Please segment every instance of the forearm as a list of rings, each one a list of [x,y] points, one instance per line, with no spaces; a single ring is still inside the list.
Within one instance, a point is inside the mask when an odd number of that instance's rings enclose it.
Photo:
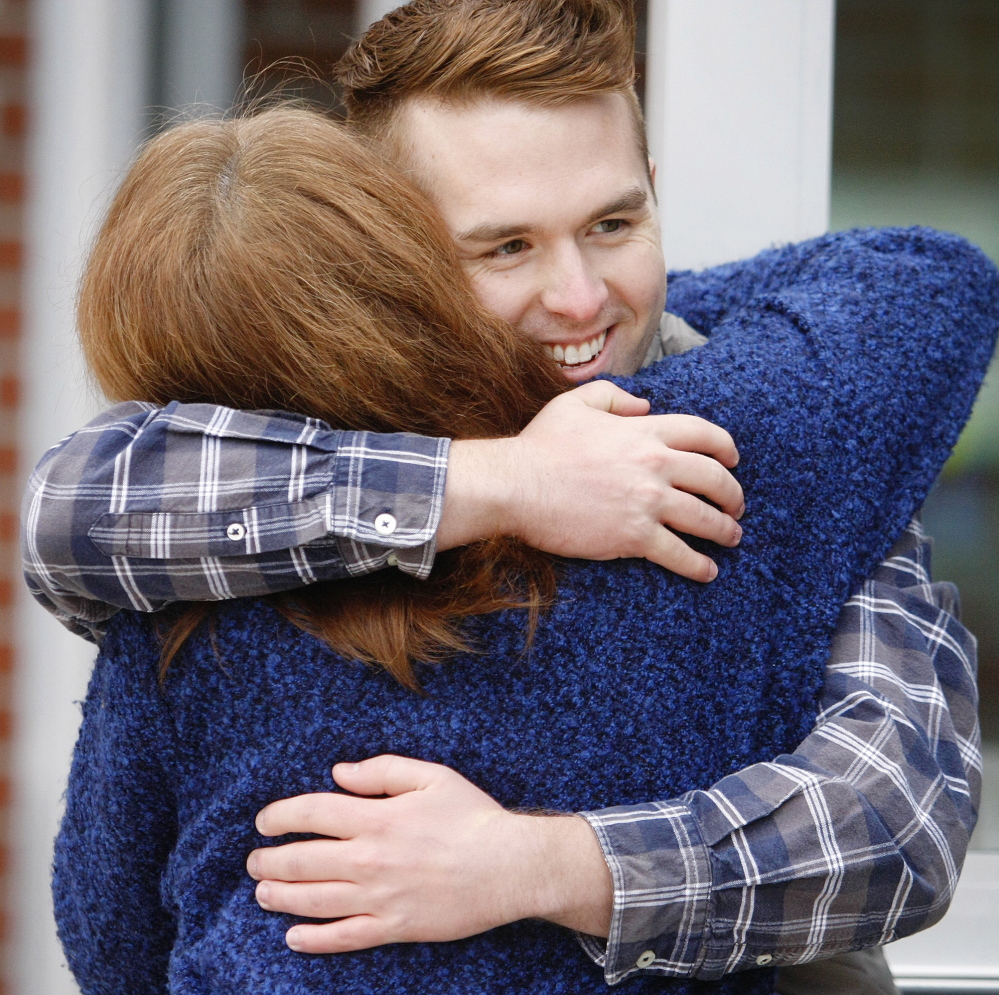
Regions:
[[[974,823],[979,785],[973,639],[956,620],[945,589],[931,589],[921,563],[923,545],[910,540],[908,552],[903,544],[845,609],[833,649],[821,714],[814,730],[794,754],[734,774],[705,791],[693,792],[677,800],[589,813],[613,874],[615,905],[608,946],[584,939],[584,946],[614,982],[636,970],[643,953],[656,955],[649,969],[667,975],[711,978],[759,964],[784,965],[884,942],[929,926],[946,909]]]
[[[332,953],[395,942],[451,940],[524,918],[539,917],[579,930],[584,947],[614,984],[635,971],[710,978],[752,966],[788,964],[878,943],[929,924],[946,906],[974,819],[977,782],[972,638],[953,617],[944,589],[930,589],[917,557],[897,551],[843,613],[818,723],[794,755],[758,764],[678,799],[586,813],[582,819],[513,813],[449,768],[390,755],[333,768],[341,791],[272,802],[258,817],[258,831],[269,837],[297,831],[339,840],[350,829],[350,842],[331,848],[320,840],[255,850],[248,864],[263,908],[336,921],[293,926],[288,942],[299,952]],[[362,916],[322,883],[353,880],[365,894]]]
[[[741,488],[721,465],[734,466],[738,456],[729,434],[699,419],[676,415],[644,420],[649,405],[606,383],[595,383],[555,399],[515,438],[457,442],[418,435],[333,431],[318,421],[289,414],[241,412],[209,405],[119,405],[46,453],[28,484],[21,520],[25,580],[37,600],[76,633],[99,640],[108,619],[123,607],[152,612],[172,602],[255,597],[393,567],[423,580],[429,577],[437,551],[496,536],[513,536],[556,555],[598,558],[642,556],[693,579],[710,580],[715,566],[665,527],[733,546],[740,538]]]
[[[177,600],[197,601],[263,595],[319,581],[354,576],[391,565],[425,578],[434,561],[433,539],[441,516],[449,440],[403,435],[334,432],[321,423],[291,415],[250,413],[203,405],[171,405],[164,409],[132,403],[117,406],[46,454],[28,484],[22,516],[22,547],[26,580],[38,600],[73,629],[99,635],[106,621],[120,607],[149,612]]]

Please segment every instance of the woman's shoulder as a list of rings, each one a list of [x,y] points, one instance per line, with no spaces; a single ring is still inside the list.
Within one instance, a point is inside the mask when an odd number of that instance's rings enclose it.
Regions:
[[[100,645],[99,660],[128,671],[134,676],[144,675],[160,681],[164,672],[175,667],[197,668],[199,663],[207,661],[217,662],[220,653],[229,658],[244,653],[252,656],[261,652],[302,651],[302,645],[316,640],[290,624],[274,607],[259,599],[234,599],[206,605],[175,604],[161,611],[150,613],[127,610],[120,611],[110,620]],[[175,625],[183,627],[186,621],[194,625],[172,659],[169,667],[164,668],[164,648],[173,637]],[[191,610],[197,612],[193,619],[185,614]]]
[[[211,606],[205,617],[191,634],[178,656],[216,657],[221,653],[228,657],[253,658],[278,655],[300,655],[318,651],[330,652],[321,641],[293,624],[273,605],[265,599],[242,598],[219,602]]]
[[[99,644],[98,661],[113,661],[141,670],[153,667],[160,654],[162,643],[159,627],[162,623],[162,613],[147,613],[124,609],[115,614],[108,622],[102,639]]]
[[[272,606],[261,600],[237,599],[210,605],[175,654],[167,661],[163,650],[173,625],[184,621],[184,604],[156,614],[122,610],[109,624],[91,678],[84,713],[109,712],[123,716],[147,716],[182,731],[191,723],[225,721],[222,712],[233,711],[233,717],[250,702],[267,702],[286,694],[301,694],[325,671],[338,672],[329,666],[333,652],[315,638],[292,625]]]

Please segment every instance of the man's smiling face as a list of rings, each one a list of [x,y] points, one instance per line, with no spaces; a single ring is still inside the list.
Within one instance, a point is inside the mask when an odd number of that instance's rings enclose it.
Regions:
[[[580,382],[602,373],[631,374],[641,365],[664,308],[666,282],[658,218],[648,174],[636,141],[633,121],[623,95],[608,94],[556,107],[538,107],[514,101],[487,99],[460,106],[413,99],[401,108],[394,129],[403,168],[433,198],[455,238],[461,260],[482,303],[529,336],[545,344],[570,380]]]

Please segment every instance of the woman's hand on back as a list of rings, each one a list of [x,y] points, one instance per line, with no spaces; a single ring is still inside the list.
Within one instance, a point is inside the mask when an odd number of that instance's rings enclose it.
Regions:
[[[728,470],[738,464],[738,451],[728,432],[700,418],[683,414],[647,415],[649,404],[608,382],[598,381],[580,387],[550,401],[519,436],[509,439],[456,441],[452,445],[438,544],[440,550],[496,535],[516,535],[529,545],[561,556],[602,560],[624,557],[645,558],[690,579],[707,583],[718,574],[714,561],[690,548],[675,532],[697,536],[730,547],[738,544],[743,533],[737,521],[744,511],[742,488]]]

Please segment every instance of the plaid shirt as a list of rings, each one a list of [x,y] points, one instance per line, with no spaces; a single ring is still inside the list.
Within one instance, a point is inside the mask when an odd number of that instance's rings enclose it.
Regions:
[[[981,767],[976,709],[974,640],[957,620],[954,588],[930,584],[927,543],[915,523],[890,557],[844,610],[831,656],[819,722],[794,755],[759,764],[682,798],[587,813],[613,873],[615,900],[609,941],[579,938],[612,985],[640,970],[671,976],[714,977],[749,966],[790,964],[885,941],[925,926],[943,914],[956,881],[977,808]],[[48,452],[30,480],[22,518],[25,576],[35,597],[73,630],[97,639],[107,619],[121,608],[152,610],[172,601],[251,596],[378,569],[397,559],[400,568],[424,578],[432,563],[447,464],[447,440],[331,431],[319,422],[275,413],[241,413],[209,406],[173,404],[162,410],[132,403],[118,406]]]
[[[982,767],[977,709],[975,640],[957,620],[956,588],[930,582],[928,541],[915,521],[861,590],[847,602],[835,635],[816,727],[794,753],[732,774],[705,791],[692,791],[681,798],[585,813],[606,855],[614,883],[614,912],[608,942],[579,937],[612,985],[640,970],[667,976],[710,978],[753,966],[784,966],[890,941],[929,926],[943,915],[953,892],[977,813]]]
[[[323,422],[286,413],[237,411],[210,405],[173,403],[162,409],[130,401],[114,407],[46,452],[31,476],[22,506],[22,553],[25,578],[33,596],[73,631],[97,642],[108,619],[121,607],[151,612],[173,602],[217,600],[279,592],[319,581],[356,576],[392,565],[424,580],[433,565],[450,441],[405,434],[380,434],[332,430]]]

